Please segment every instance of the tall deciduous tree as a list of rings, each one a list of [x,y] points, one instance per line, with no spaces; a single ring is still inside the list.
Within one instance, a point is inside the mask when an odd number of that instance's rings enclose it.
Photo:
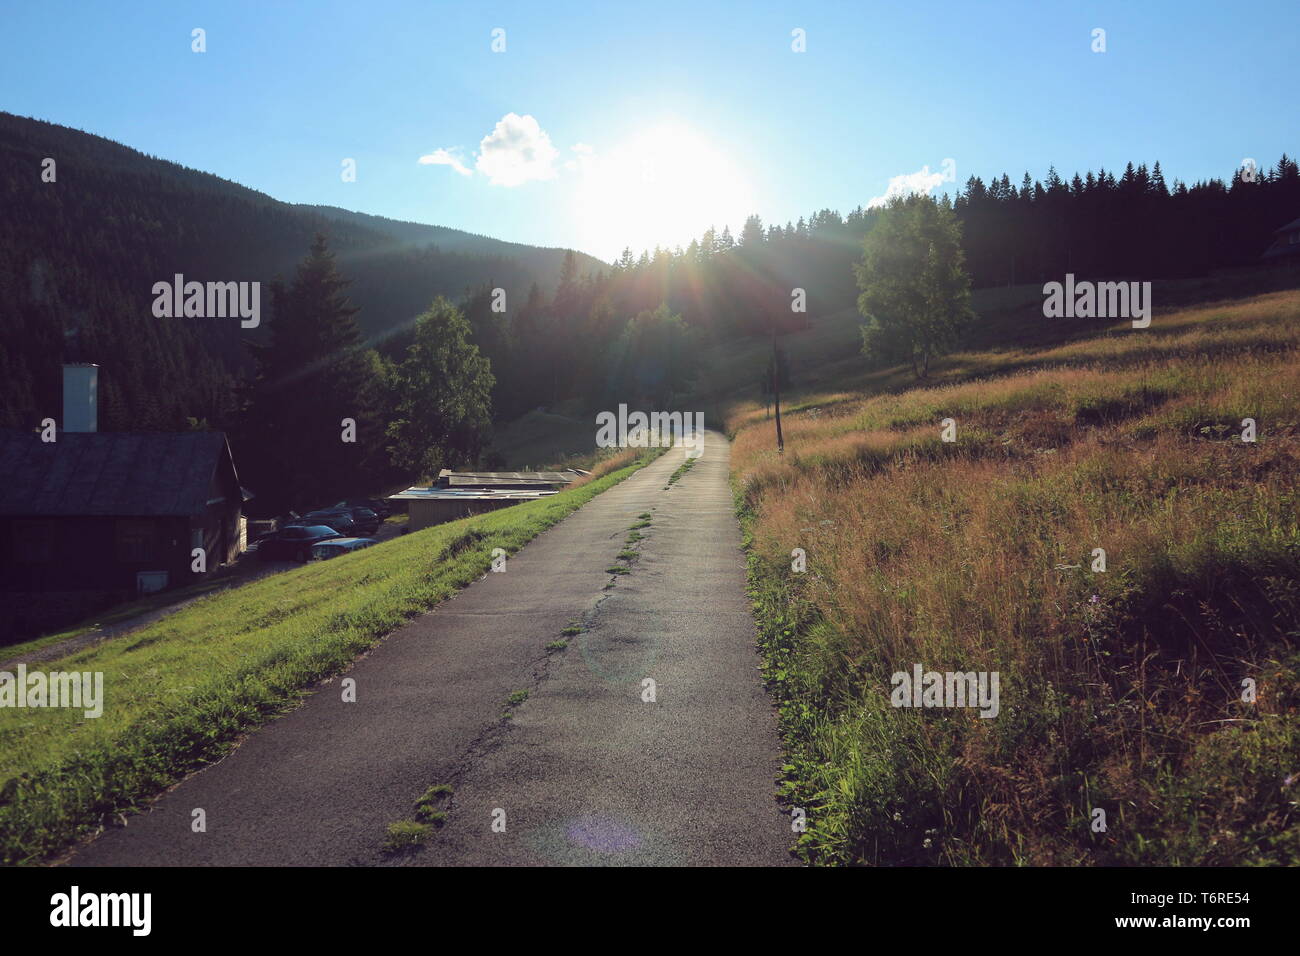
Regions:
[[[698,339],[679,314],[662,303],[658,308],[641,312],[628,322],[619,345],[621,353],[620,378],[622,384],[634,394],[648,400],[655,409],[672,410],[674,400],[694,381],[697,365]]]
[[[863,328],[863,352],[869,356],[910,363],[917,378],[926,377],[932,358],[951,348],[973,315],[970,305],[970,279],[966,273],[960,241],[960,226],[950,206],[926,196],[913,195],[891,199],[876,226],[864,240],[864,258],[854,267],[860,289],[859,310],[869,321]]]
[[[458,467],[479,458],[490,422],[491,395],[494,379],[488,363],[471,340],[471,328],[458,309],[440,296],[416,322],[415,338],[396,373],[397,416],[388,429],[394,463],[420,476],[434,476],[441,467]]]

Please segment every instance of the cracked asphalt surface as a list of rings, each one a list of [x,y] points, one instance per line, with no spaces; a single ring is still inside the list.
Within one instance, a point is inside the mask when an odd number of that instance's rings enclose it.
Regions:
[[[774,798],[781,756],[772,706],[760,681],[737,522],[728,485],[728,442],[709,431],[703,456],[667,491],[668,478],[684,461],[677,448],[594,499],[511,557],[504,573],[491,573],[393,633],[343,675],[356,679],[356,703],[343,703],[339,677],[322,684],[299,708],[256,731],[225,759],[187,778],[146,809],[84,846],[68,861],[73,865],[766,865],[792,863],[790,824]],[[453,793],[438,804],[448,816],[421,847],[395,855],[382,849],[387,825],[413,817],[417,798],[435,784],[451,784]],[[630,527],[646,511],[653,517],[631,561],[618,559]],[[194,809],[206,814],[206,833],[191,832]],[[516,691],[529,692],[522,704],[506,704]],[[575,622],[582,632],[566,637],[561,632]],[[631,574],[607,572],[622,564]]]

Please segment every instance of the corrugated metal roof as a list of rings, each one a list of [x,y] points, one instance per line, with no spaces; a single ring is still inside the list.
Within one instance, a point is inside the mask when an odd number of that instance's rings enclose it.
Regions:
[[[576,472],[453,472],[445,469],[439,474],[438,485],[455,488],[464,487],[498,487],[502,486],[525,487],[562,485],[572,481],[577,477]]]
[[[455,488],[425,487],[421,486],[410,488],[400,493],[389,496],[389,500],[529,500],[558,493],[555,489],[549,488],[523,489],[497,488]]]
[[[192,515],[204,512],[212,480],[228,446],[223,432],[162,433],[60,432],[56,442],[44,443],[36,431],[0,430],[0,515],[50,515],[135,516]]]

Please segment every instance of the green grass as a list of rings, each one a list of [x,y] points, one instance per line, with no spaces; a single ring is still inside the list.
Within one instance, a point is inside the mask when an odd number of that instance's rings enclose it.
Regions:
[[[108,627],[141,615],[169,607],[190,599],[221,591],[238,581],[229,577],[212,578],[179,588],[171,589],[114,606],[102,612],[91,615],[84,620],[58,632],[23,642],[0,647],[0,660],[9,660],[88,633],[102,627]]]
[[[388,826],[383,846],[384,851],[388,853],[399,853],[412,850],[426,841],[432,829],[430,824],[411,821],[399,821]]]
[[[1300,701],[1300,296],[1291,292],[1157,316],[1150,336],[1093,329],[1088,337],[951,357],[949,381],[863,389],[859,375],[818,374],[816,394],[794,395],[786,407],[784,456],[775,453],[771,423],[751,400],[732,416],[732,481],[742,525],[764,677],[776,700],[786,752],[781,789],[787,803],[808,812],[795,850],[808,863],[890,865],[1295,865],[1300,859],[1300,823],[1295,800]],[[1001,711],[996,719],[891,706],[891,672],[911,664],[1001,673]],[[945,416],[958,420],[958,442],[940,443],[937,424]],[[1088,825],[1093,808],[1106,809],[1109,830],[1094,834]],[[1244,416],[1261,423],[1256,444],[1240,440]],[[807,549],[807,574],[790,568],[793,547]],[[1093,546],[1107,549],[1107,569],[1088,568]],[[1242,679],[1257,681],[1258,699],[1241,699]]]
[[[688,473],[698,459],[694,458],[688,458],[670,475],[666,488],[675,483]]]
[[[655,457],[653,448],[632,465],[554,496],[412,533],[355,554],[290,570],[201,600],[152,625],[42,665],[45,670],[103,671],[106,702],[102,718],[86,719],[78,709],[0,709],[0,862],[13,865],[41,860],[115,816],[133,810],[183,776],[224,755],[242,734],[297,705],[309,688],[339,671],[405,621],[427,610],[488,571],[493,547],[510,553]]]
[[[502,712],[502,718],[508,720],[513,717],[513,709],[526,701],[529,697],[529,692],[525,690],[518,690],[511,693],[507,699],[505,707]]]
[[[620,566],[612,566],[606,569],[607,573],[618,575],[626,575],[630,573],[628,568]]]
[[[447,811],[440,809],[440,804],[451,797],[454,789],[448,784],[441,784],[430,787],[417,802],[415,808],[415,817],[418,822],[440,827],[445,824],[448,817]]]
[[[558,639],[547,644],[544,649],[549,652],[565,650],[568,646],[568,642],[562,639]]]

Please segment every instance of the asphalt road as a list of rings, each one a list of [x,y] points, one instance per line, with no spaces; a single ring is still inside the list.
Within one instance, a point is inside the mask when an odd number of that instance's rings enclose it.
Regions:
[[[667,478],[684,460],[678,448],[593,500],[510,558],[505,573],[489,573],[453,598],[398,630],[351,668],[357,700],[344,703],[339,677],[320,686],[301,707],[252,734],[224,760],[188,778],[122,826],[111,828],[71,856],[71,865],[434,865],[489,864],[773,865],[790,862],[791,826],[773,798],[780,756],[772,707],[759,678],[737,526],[727,480],[728,442],[709,432],[702,458],[668,491]],[[413,818],[417,798],[436,783],[454,788],[436,804],[448,815],[422,846],[395,854],[382,847],[388,824]],[[630,528],[644,511],[653,514],[628,575],[610,574]],[[204,810],[206,831],[192,830],[195,809]],[[561,631],[576,621],[582,632],[565,638]],[[520,690],[529,694],[521,704],[507,703]],[[557,640],[568,640],[564,650],[546,650]]]

